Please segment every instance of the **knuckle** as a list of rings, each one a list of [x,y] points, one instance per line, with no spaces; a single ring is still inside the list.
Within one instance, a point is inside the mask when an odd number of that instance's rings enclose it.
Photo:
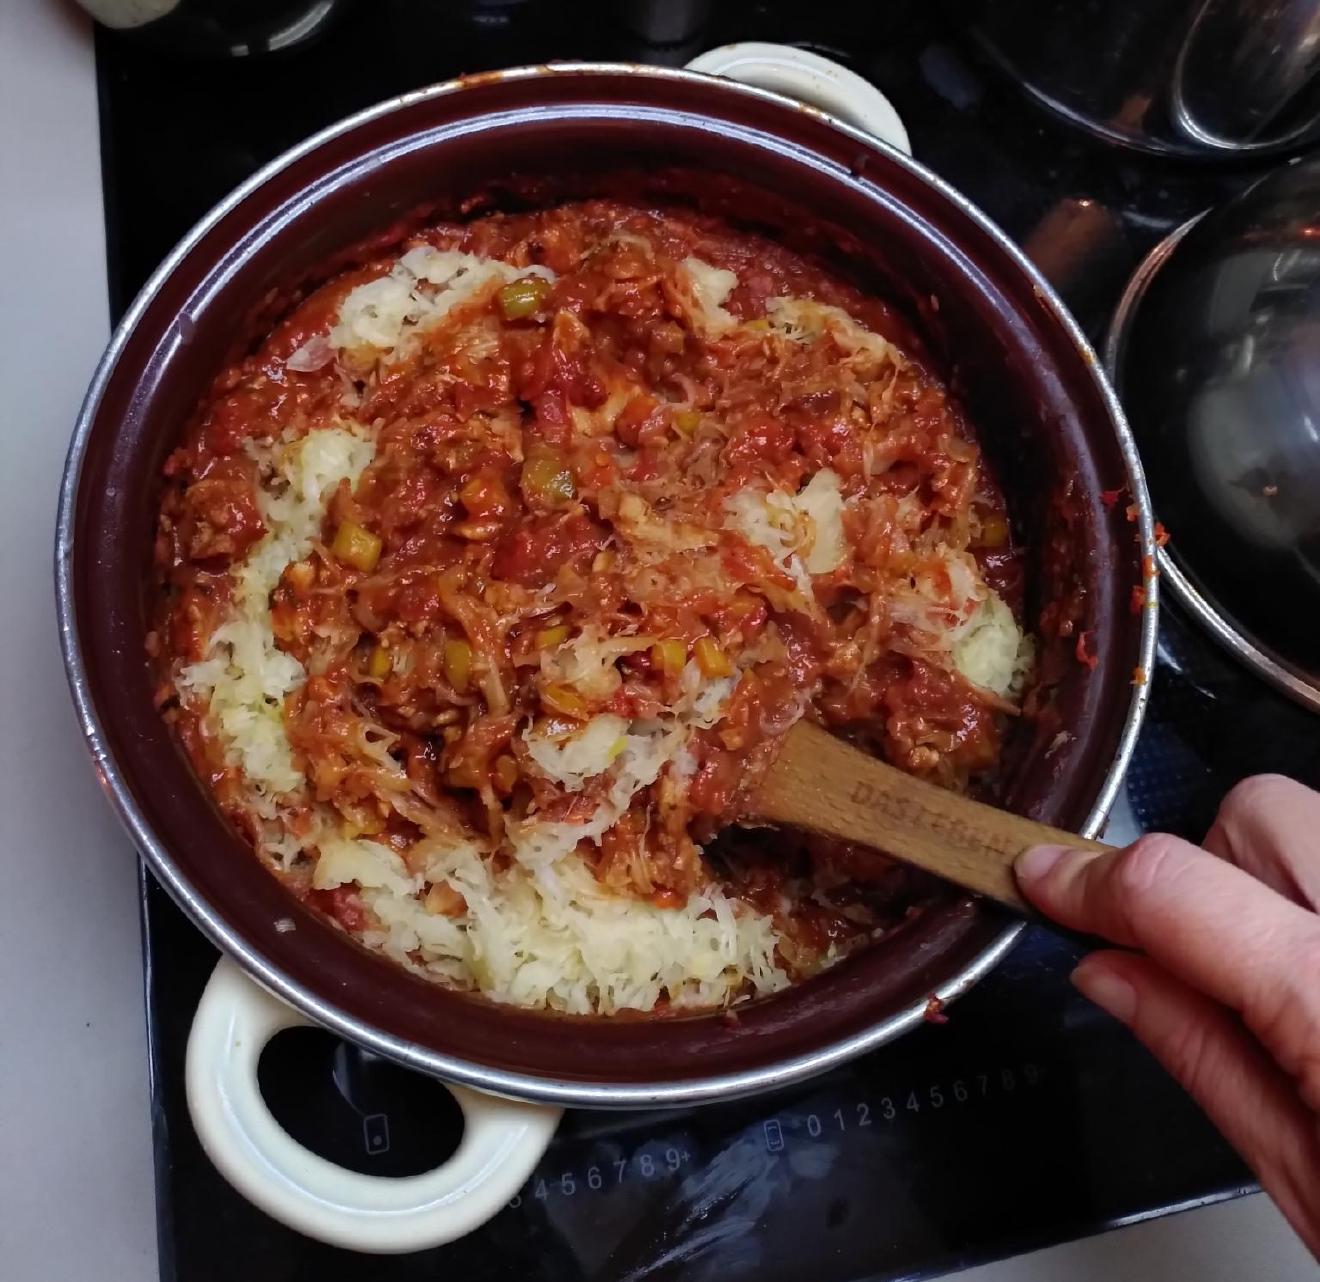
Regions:
[[[1305,1050],[1320,1060],[1320,921],[1316,921],[1314,928],[1310,929],[1297,950],[1295,961],[1291,966],[1288,987],[1292,996],[1291,1004]]]
[[[1301,1098],[1306,1106],[1315,1112],[1320,1113],[1320,1043],[1311,1047],[1303,1056],[1297,1068],[1296,1075],[1299,1085]]]
[[[1298,951],[1297,965],[1294,972],[1309,993],[1315,994],[1320,991],[1316,986],[1320,984],[1320,921],[1313,920],[1313,928],[1307,931]],[[1320,1013],[1320,1000],[1313,1006]]]
[[[1302,785],[1284,775],[1267,773],[1245,778],[1233,786],[1225,796],[1219,807],[1219,818],[1224,821],[1231,821],[1255,814],[1264,813],[1281,804],[1285,804],[1303,790]]]
[[[1126,850],[1119,860],[1115,872],[1118,891],[1125,897],[1141,896],[1167,875],[1169,869],[1178,861],[1184,844],[1177,838],[1163,833],[1151,833],[1141,837]]]
[[[1319,925],[1281,953],[1279,966],[1271,966],[1269,974],[1257,976],[1247,995],[1246,1008],[1243,1012],[1246,1023],[1286,1070],[1295,1076],[1302,1077],[1309,1063],[1311,1072],[1320,1069],[1320,929]]]
[[[1214,1047],[1215,1043],[1209,1029],[1201,1021],[1187,1020],[1172,1037],[1164,1049],[1163,1057],[1167,1070],[1194,1096],[1201,1096],[1204,1083],[1216,1076]]]

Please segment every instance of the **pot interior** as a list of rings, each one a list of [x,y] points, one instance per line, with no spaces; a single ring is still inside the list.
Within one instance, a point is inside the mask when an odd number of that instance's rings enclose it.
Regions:
[[[995,909],[955,896],[807,984],[739,1010],[736,1021],[713,1016],[594,1020],[531,1014],[443,990],[365,951],[296,903],[261,867],[219,813],[154,710],[144,643],[151,548],[161,464],[215,373],[308,288],[372,242],[376,250],[401,236],[418,216],[460,216],[597,194],[692,204],[816,255],[851,280],[898,304],[958,393],[1005,488],[1018,537],[1029,549],[1028,624],[1035,628],[1043,611],[1074,615],[1099,661],[1093,672],[1074,658],[1075,635],[1045,645],[1041,666],[1050,689],[1040,718],[1021,728],[1008,755],[1001,804],[1067,829],[1085,827],[1117,755],[1131,703],[1130,677],[1141,656],[1141,627],[1128,602],[1142,575],[1136,529],[1099,499],[1130,480],[1092,357],[1078,348],[1031,277],[972,213],[904,162],[833,127],[814,112],[697,77],[586,69],[482,79],[363,118],[296,155],[204,225],[138,309],[90,413],[73,517],[72,593],[81,661],[100,731],[105,775],[155,869],[213,935],[242,953],[284,994],[381,1050],[475,1084],[583,1100],[585,1087],[672,1087],[696,1078],[761,1086],[786,1065],[817,1067],[910,1024],[932,992],[951,993],[1010,927]]]

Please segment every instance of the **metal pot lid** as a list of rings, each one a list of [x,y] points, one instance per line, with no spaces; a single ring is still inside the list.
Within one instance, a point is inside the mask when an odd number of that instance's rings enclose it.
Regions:
[[[1115,313],[1105,347],[1105,363],[1124,404],[1144,464],[1154,507],[1170,536],[1159,556],[1165,583],[1215,639],[1280,691],[1320,712],[1320,441],[1320,161],[1319,157],[1277,170],[1225,205],[1178,228],[1138,267]]]

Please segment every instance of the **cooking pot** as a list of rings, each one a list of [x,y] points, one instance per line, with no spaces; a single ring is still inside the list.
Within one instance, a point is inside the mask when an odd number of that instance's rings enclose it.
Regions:
[[[965,0],[957,6],[957,18],[991,58],[1040,103],[1103,139],[1154,154],[1219,158],[1280,153],[1314,144],[1320,135],[1320,0],[1003,0]]]
[[[1040,715],[1021,724],[1006,753],[1002,805],[1093,836],[1114,797],[1142,715],[1155,635],[1152,524],[1140,467],[1118,405],[1080,331],[1046,283],[1008,239],[947,185],[904,155],[813,107],[707,75],[632,66],[564,64],[474,76],[392,100],[317,135],[258,173],[203,220],[161,266],[127,313],[96,373],[75,432],[60,497],[55,568],[61,637],[76,708],[104,788],[156,877],[225,955],[201,1002],[188,1051],[187,1092],[200,1139],[224,1174],[262,1208],[317,1238],[362,1250],[408,1251],[448,1240],[492,1216],[521,1186],[549,1141],[561,1107],[642,1107],[700,1103],[788,1085],[877,1046],[920,1023],[932,997],[953,1001],[1007,953],[1022,924],[955,892],[868,949],[789,991],[739,1008],[734,1016],[585,1019],[517,1010],[437,987],[369,952],[292,899],[228,825],[155,710],[145,649],[155,513],[162,463],[211,378],[297,294],[369,238],[401,234],[420,208],[435,216],[602,193],[696,204],[812,253],[899,306],[963,401],[1005,486],[1018,533],[1028,550],[1028,615],[1054,620],[1040,653]],[[279,1029],[304,1020],[452,1085],[467,1119],[459,1152],[430,1174],[391,1180],[345,1171],[300,1147],[272,1119],[255,1084],[260,1049]],[[1150,605],[1130,608],[1139,585]]]

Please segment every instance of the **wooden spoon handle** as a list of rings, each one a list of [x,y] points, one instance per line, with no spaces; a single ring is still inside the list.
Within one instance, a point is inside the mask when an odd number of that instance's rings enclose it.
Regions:
[[[812,723],[800,722],[791,732],[753,799],[749,813],[779,824],[801,828],[869,846],[999,902],[1024,915],[1036,915],[1018,890],[1011,866],[1020,853],[1036,844],[1058,844],[1100,852],[1107,846],[974,801],[912,777],[855,749]]]

